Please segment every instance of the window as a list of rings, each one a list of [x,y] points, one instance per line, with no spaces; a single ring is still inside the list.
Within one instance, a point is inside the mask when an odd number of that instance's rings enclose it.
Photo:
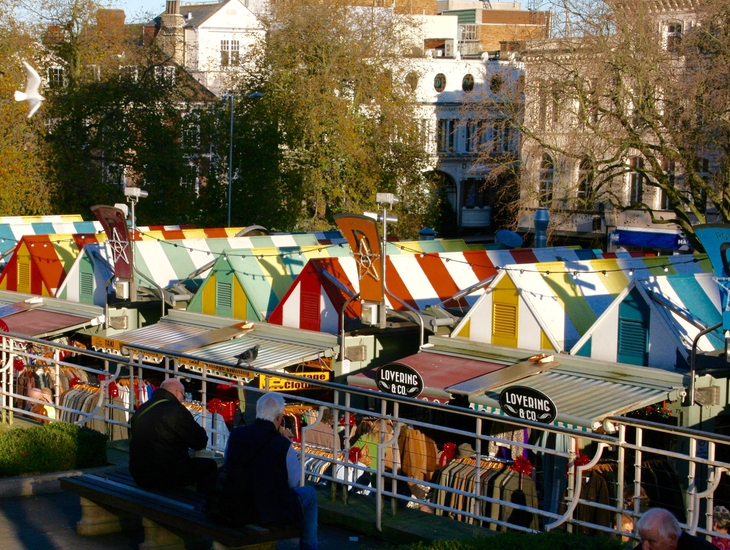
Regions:
[[[595,176],[595,172],[593,162],[587,159],[585,159],[580,163],[578,177],[578,189],[577,193],[578,203],[578,207],[588,208],[592,208],[593,204],[593,188]]]
[[[138,75],[137,67],[133,65],[127,66],[120,66],[120,80],[126,80],[124,79],[130,80],[137,83]]]
[[[101,80],[101,71],[99,66],[94,64],[90,64],[85,66],[84,70],[84,74],[86,78],[90,81],[97,81],[97,82]]]
[[[489,204],[489,189],[482,178],[469,178],[461,181],[462,189],[462,207],[467,208],[481,208]]]
[[[709,166],[709,160],[706,158],[699,158],[695,160],[695,170],[698,176],[704,181],[706,185],[710,185],[710,180],[712,176]],[[699,208],[702,212],[706,212],[707,194],[705,188],[699,190]]]
[[[664,159],[662,162],[662,169],[666,176],[667,182],[667,186],[674,188],[676,184],[676,180],[675,161]],[[669,195],[665,189],[662,189],[660,199],[660,203],[659,208],[663,210],[671,210],[671,203]]]
[[[551,93],[552,107],[551,114],[551,118],[553,123],[557,123],[559,120],[561,108],[561,100],[563,92],[555,82],[552,87]]]
[[[538,90],[538,127],[541,131],[546,129],[547,110],[548,106],[548,100],[547,85],[544,83],[540,83]]]
[[[233,67],[239,64],[239,40],[221,40],[221,67]]]
[[[446,86],[446,78],[444,74],[440,73],[434,77],[434,87],[437,92],[443,92]]]
[[[48,69],[48,80],[50,88],[61,88],[66,86],[65,73],[65,69],[61,67],[52,67]]]
[[[629,161],[630,170],[629,175],[629,203],[632,205],[636,205],[642,202],[643,198],[643,188],[645,175],[643,171],[644,163],[642,157],[631,157]]]
[[[495,94],[499,93],[501,89],[503,84],[503,80],[501,74],[496,74],[491,77],[490,82],[490,91]]]
[[[492,128],[492,140],[493,152],[498,153],[502,152],[503,153],[511,150],[511,144],[512,134],[510,125],[508,121],[504,119],[499,119],[494,122]]]
[[[437,148],[438,152],[452,152],[455,148],[455,137],[457,125],[457,119],[445,119],[439,119],[437,131]]]
[[[190,149],[197,149],[200,145],[201,128],[199,123],[194,120],[190,120],[186,119],[182,131],[182,143],[185,148]]]
[[[410,91],[415,92],[417,88],[419,81],[419,75],[415,72],[409,72],[405,78],[405,82],[408,87]]]
[[[539,174],[539,192],[538,201],[541,206],[548,206],[552,202],[553,192],[553,186],[555,174],[555,170],[553,160],[548,154],[544,154],[541,162]]]
[[[154,66],[154,75],[156,83],[161,86],[173,86],[175,83],[175,66]]]
[[[666,26],[667,38],[666,46],[667,51],[675,53],[679,51],[682,43],[682,31],[683,27],[681,22],[671,22]]]
[[[459,26],[461,35],[461,41],[472,41],[477,40],[477,24],[463,24]]]
[[[466,152],[472,152],[476,149],[475,136],[477,132],[478,127],[475,120],[467,120],[465,124],[465,148]]]
[[[474,87],[474,79],[473,75],[469,74],[467,74],[463,77],[462,82],[462,87],[463,91],[468,93],[472,91]]]
[[[199,196],[199,191],[200,183],[198,166],[194,164],[189,164],[183,168],[183,176],[181,179],[181,186],[186,187],[192,188],[196,196]]]
[[[488,143],[488,137],[486,134],[485,128],[487,127],[485,122],[480,120],[472,120],[467,120],[466,127],[466,146],[465,148],[467,152],[474,152],[485,147]]]

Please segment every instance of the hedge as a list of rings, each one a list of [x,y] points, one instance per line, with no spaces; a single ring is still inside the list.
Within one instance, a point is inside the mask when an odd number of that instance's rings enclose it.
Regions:
[[[38,473],[45,473],[101,466],[107,464],[106,449],[106,436],[94,430],[72,424],[60,423],[51,423],[46,425],[26,428],[13,428],[0,434],[0,475],[4,477]]]
[[[469,539],[450,540],[442,540],[430,542],[420,542],[412,545],[400,546],[396,550],[481,550],[485,549],[494,550],[621,550],[625,547],[618,537],[612,538],[603,535],[591,536],[567,533],[563,531],[553,531],[544,533],[535,534],[511,532],[496,534],[492,536]]]

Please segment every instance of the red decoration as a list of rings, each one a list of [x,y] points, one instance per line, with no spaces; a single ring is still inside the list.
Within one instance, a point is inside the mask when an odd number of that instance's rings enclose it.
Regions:
[[[588,456],[584,454],[580,453],[579,452],[574,461],[575,466],[584,466],[590,462],[591,458]]]
[[[442,453],[439,459],[439,467],[444,467],[456,456],[457,452],[457,447],[455,443],[449,442],[445,442],[443,448]]]
[[[359,460],[362,452],[360,447],[354,446],[356,447],[351,447],[349,451],[349,462],[353,463],[357,463]]]
[[[25,365],[24,360],[18,357],[13,358],[13,365],[16,371],[22,371],[25,367]]]
[[[522,456],[518,456],[510,466],[510,469],[516,472],[521,474],[530,475],[533,469],[533,466],[530,461]]]
[[[222,403],[221,399],[220,399],[216,397],[216,398],[211,399],[207,404],[207,410],[212,414],[218,412],[218,411],[221,407]]]

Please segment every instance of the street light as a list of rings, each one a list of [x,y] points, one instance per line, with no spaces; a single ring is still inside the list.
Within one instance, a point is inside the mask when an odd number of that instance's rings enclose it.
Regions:
[[[234,102],[235,94],[229,94],[230,104],[230,122],[229,145],[229,155],[228,194],[228,204],[227,227],[231,227],[232,188],[233,178],[233,139],[234,117]],[[247,96],[252,99],[257,99],[261,98],[265,95],[260,92],[253,92]]]

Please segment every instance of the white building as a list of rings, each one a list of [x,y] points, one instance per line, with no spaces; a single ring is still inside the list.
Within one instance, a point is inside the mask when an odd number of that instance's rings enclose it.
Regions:
[[[197,81],[216,95],[222,95],[228,87],[229,78],[235,71],[240,71],[247,57],[247,53],[256,43],[264,38],[264,28],[259,19],[250,9],[262,13],[268,3],[257,0],[230,0],[220,3],[200,3],[181,6],[179,0],[168,0],[165,12],[145,27],[145,37],[154,39],[163,50],[178,64],[186,69]]]

